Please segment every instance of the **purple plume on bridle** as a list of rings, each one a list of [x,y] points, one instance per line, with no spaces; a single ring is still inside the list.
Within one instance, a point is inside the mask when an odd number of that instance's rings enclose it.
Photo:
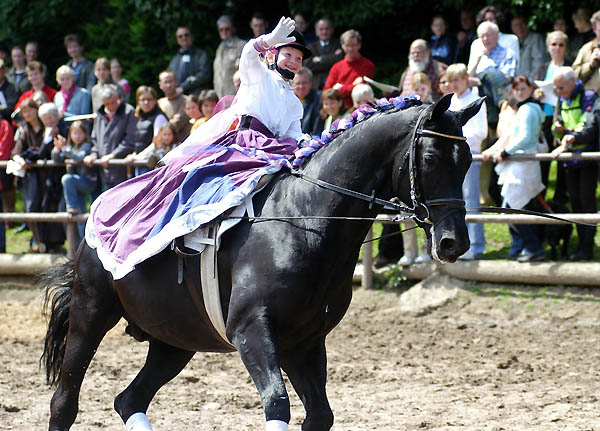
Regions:
[[[329,143],[344,131],[367,119],[377,112],[385,112],[394,109],[399,110],[403,110],[413,106],[417,106],[422,103],[418,98],[411,96],[407,98],[398,96],[393,98],[383,98],[379,99],[373,104],[364,104],[355,110],[350,114],[333,122],[329,130],[323,131],[320,138],[317,136],[302,140],[299,144],[298,148],[294,151],[294,159],[291,165],[295,168],[300,167],[310,155]]]

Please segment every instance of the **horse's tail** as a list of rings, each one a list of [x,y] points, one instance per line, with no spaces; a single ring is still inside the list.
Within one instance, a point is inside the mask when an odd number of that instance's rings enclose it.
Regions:
[[[65,353],[66,341],[69,325],[69,315],[74,277],[74,265],[72,260],[65,264],[54,266],[42,272],[40,282],[44,290],[44,300],[42,313],[49,321],[44,343],[44,351],[39,361],[45,365],[47,384],[52,386],[56,383],[61,371],[63,358]]]

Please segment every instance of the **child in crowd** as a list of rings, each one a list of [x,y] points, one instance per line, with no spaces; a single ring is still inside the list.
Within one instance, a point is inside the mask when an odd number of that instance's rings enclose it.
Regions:
[[[154,168],[160,159],[176,146],[175,137],[175,128],[171,123],[167,122],[160,129],[156,140],[151,146],[152,150],[148,159],[148,167]]]
[[[411,94],[415,94],[419,96],[421,101],[426,104],[433,103],[431,82],[430,81],[426,74],[422,72],[414,73],[411,79]]]
[[[320,112],[321,117],[325,118],[324,131],[328,131],[334,121],[344,116],[344,99],[340,92],[336,89],[330,88],[331,89],[324,90],[321,96],[322,108]]]
[[[110,62],[110,73],[113,81],[119,85],[123,90],[126,96],[125,102],[128,100],[131,92],[131,87],[127,79],[122,76],[123,69],[119,59],[113,58]]]
[[[171,123],[167,122],[163,124],[153,142],[145,148],[145,149],[135,156],[135,161],[145,161],[149,169],[150,170],[154,168],[160,159],[176,146],[175,134],[176,132],[175,128]]]
[[[203,90],[200,94],[199,98],[200,102],[200,108],[202,115],[206,122],[210,117],[211,118],[214,112],[217,103],[219,99],[217,94],[215,90]]]
[[[88,196],[95,188],[97,181],[97,172],[95,168],[91,168],[82,164],[78,166],[70,165],[67,166],[67,173],[62,176],[63,191],[67,212],[71,214],[80,214],[86,212]],[[81,121],[75,121],[71,126],[68,133],[67,140],[59,134],[54,140],[54,147],[52,151],[52,159],[56,162],[63,162],[68,159],[78,162],[81,162],[85,156],[89,155],[91,150],[91,145],[89,141],[88,129],[85,123]],[[79,241],[84,235],[85,223],[78,223]]]
[[[184,109],[185,113],[189,118],[189,120],[192,125],[190,130],[190,134],[195,130],[203,123],[206,121],[202,119],[202,113],[200,108],[201,104],[199,95],[190,94],[192,95],[184,95]]]
[[[355,86],[352,90],[351,95],[353,103],[353,107],[348,111],[351,112],[357,108],[361,105],[368,103],[374,103],[375,101],[374,94],[372,88],[367,84],[362,83]]]

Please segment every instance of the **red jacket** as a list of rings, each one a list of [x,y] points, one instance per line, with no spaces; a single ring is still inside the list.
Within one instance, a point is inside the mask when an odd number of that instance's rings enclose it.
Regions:
[[[374,73],[375,67],[374,63],[362,56],[357,59],[350,62],[345,58],[334,64],[330,71],[325,84],[323,90],[333,87],[337,83],[343,84],[339,90],[343,97],[346,108],[352,107],[353,103],[351,97],[351,93],[354,86],[353,84],[354,80],[358,77],[368,76],[370,78],[374,78]]]
[[[48,100],[48,102],[52,102],[54,101],[54,97],[58,91],[46,85],[45,85],[42,90],[45,94]],[[22,93],[16,105],[15,106],[15,110],[17,110],[20,106],[23,100],[27,99],[32,97],[35,91],[33,88],[29,90]]]

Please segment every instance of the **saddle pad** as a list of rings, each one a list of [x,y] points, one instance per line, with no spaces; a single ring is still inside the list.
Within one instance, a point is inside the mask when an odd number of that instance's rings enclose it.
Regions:
[[[202,292],[206,311],[213,326],[225,343],[235,348],[228,339],[226,335],[226,326],[223,317],[219,291],[218,272],[216,266],[216,252],[219,248],[221,236],[228,230],[241,221],[245,213],[250,217],[254,216],[252,199],[254,195],[267,185],[273,176],[268,174],[262,178],[256,190],[245,200],[244,204],[236,207],[218,224],[216,229],[212,229],[217,223],[213,222],[201,227],[188,235],[184,236],[184,245],[189,248],[200,252],[200,268]]]

